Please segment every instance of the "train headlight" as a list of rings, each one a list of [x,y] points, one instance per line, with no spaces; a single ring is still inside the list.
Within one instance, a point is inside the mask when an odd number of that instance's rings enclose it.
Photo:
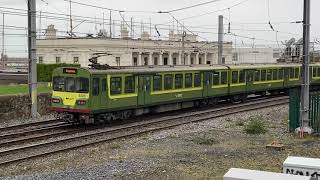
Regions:
[[[77,106],[78,105],[82,106],[87,104],[87,102],[83,100],[78,100],[77,102]]]
[[[56,103],[57,104],[61,102],[60,99],[54,98],[52,99],[52,103]]]

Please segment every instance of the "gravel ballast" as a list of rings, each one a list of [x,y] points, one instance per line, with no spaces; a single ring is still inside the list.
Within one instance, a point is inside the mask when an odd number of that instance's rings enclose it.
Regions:
[[[320,152],[318,151],[320,144],[317,137],[310,137],[302,140],[287,132],[288,110],[288,106],[277,106],[275,107],[237,114],[202,122],[183,125],[172,129],[164,130],[138,137],[119,140],[109,143],[102,143],[97,145],[70,151],[67,153],[60,153],[15,164],[10,165],[6,167],[1,167],[0,174],[3,179],[220,179],[227,170],[232,167],[245,168],[277,172],[281,172],[282,163],[287,156],[291,155],[313,157],[320,157]],[[248,135],[243,130],[248,120],[253,117],[258,118],[264,121],[268,131],[264,134],[256,135]],[[287,146],[284,151],[274,151],[266,149],[266,145],[276,140],[283,143]]]

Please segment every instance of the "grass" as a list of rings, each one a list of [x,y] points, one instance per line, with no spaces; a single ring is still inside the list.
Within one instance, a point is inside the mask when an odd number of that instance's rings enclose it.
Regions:
[[[249,118],[249,122],[246,126],[245,124],[244,131],[248,134],[265,134],[267,131],[267,129],[262,117],[260,116],[253,116],[255,117],[251,117]]]
[[[197,144],[202,145],[210,145],[217,144],[218,142],[218,141],[210,137],[208,137],[204,135],[202,136],[197,136],[192,138],[191,141]]]
[[[24,84],[22,85],[0,85],[0,95],[7,95],[24,94],[28,94],[28,85]],[[51,92],[51,87],[48,87],[44,85],[39,85],[37,89],[38,93],[47,93]]]

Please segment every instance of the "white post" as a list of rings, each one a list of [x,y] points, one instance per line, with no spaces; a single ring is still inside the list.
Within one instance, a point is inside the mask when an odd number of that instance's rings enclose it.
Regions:
[[[186,65],[191,65],[191,53],[188,53],[187,56],[187,60]]]
[[[199,53],[196,53],[196,59],[195,57],[196,61],[195,59],[195,64],[200,64],[199,61]]]
[[[177,65],[182,65],[183,64],[182,59],[182,53],[183,52],[179,51],[179,55]]]
[[[204,53],[204,58],[205,64],[207,64],[207,60],[208,60],[207,56],[208,56],[207,52]],[[211,63],[210,62],[210,64],[211,64]]]
[[[160,52],[159,55],[159,60],[158,64],[161,65],[163,65],[163,53]]]
[[[173,65],[172,54],[173,53],[169,51],[168,54],[169,54],[168,65]]]
[[[144,65],[142,63],[142,52],[139,52],[138,57],[138,66]]]
[[[148,65],[154,65],[153,62],[153,57],[152,59],[153,55],[153,52],[150,52],[149,54]]]

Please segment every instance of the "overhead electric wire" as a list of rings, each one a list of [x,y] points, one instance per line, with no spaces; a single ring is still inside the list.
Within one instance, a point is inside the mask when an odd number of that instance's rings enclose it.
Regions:
[[[75,1],[73,0],[63,0],[66,1],[71,2],[71,3],[83,6],[95,8],[100,9],[119,12],[135,13],[159,13],[157,12],[150,11],[134,10],[124,10],[109,8],[95,5],[89,4],[84,3]]]
[[[216,2],[221,1],[223,0],[213,0],[209,1],[193,5],[185,7],[180,8],[167,11],[159,11],[159,13],[170,13],[184,10],[197,7],[200,6],[207,5],[205,4],[210,4]]]

